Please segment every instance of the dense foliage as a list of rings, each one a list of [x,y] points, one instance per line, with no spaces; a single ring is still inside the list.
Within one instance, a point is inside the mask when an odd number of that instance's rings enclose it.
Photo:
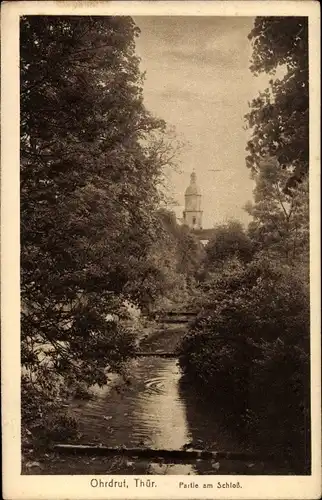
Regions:
[[[67,387],[105,383],[107,371],[122,370],[124,362],[135,351],[135,338],[122,321],[127,315],[124,303],[125,298],[144,307],[170,287],[160,271],[160,261],[153,261],[151,256],[159,238],[160,223],[157,211],[162,197],[160,188],[163,168],[171,166],[174,152],[167,140],[166,123],[151,116],[143,104],[142,88],[143,80],[135,50],[135,39],[139,31],[130,17],[31,16],[21,18],[20,47],[21,97],[21,257],[22,337],[21,359],[23,367],[23,395],[42,392],[44,398],[36,398],[43,410],[62,395]],[[24,422],[28,421],[28,408],[23,408]],[[156,289],[149,289],[151,282]]]
[[[227,223],[215,227],[212,233],[212,236],[205,249],[206,253],[205,265],[208,270],[215,269],[219,267],[227,261],[236,257],[243,262],[248,262],[251,260],[253,253],[253,247],[251,239],[247,235],[243,226],[239,221],[232,220]]]
[[[202,388],[202,392],[208,394],[225,415],[227,420],[245,436],[247,443],[258,447],[266,457],[272,452],[291,460],[293,465],[301,470],[308,459],[307,447],[309,427],[309,343],[310,323],[308,290],[294,270],[261,257],[246,265],[235,261],[203,285],[204,291],[202,308],[191,330],[183,340],[180,363],[187,377]],[[275,424],[278,419],[278,429]]]
[[[177,271],[187,277],[193,278],[198,271],[200,263],[205,254],[203,245],[190,229],[186,226],[178,224],[174,213],[164,209],[160,209],[158,213],[159,217],[162,222],[163,228],[169,239],[168,244],[175,249],[175,253],[177,266]]]
[[[253,101],[247,119],[253,136],[248,145],[247,165],[251,168],[255,182],[254,201],[245,207],[252,218],[246,234],[227,226],[218,228],[216,237],[208,245],[206,262],[209,272],[200,289],[199,300],[200,313],[182,343],[180,363],[186,377],[214,401],[232,427],[236,428],[247,444],[258,449],[263,457],[273,454],[276,460],[287,460],[290,473],[310,473],[310,312],[309,285],[309,217],[308,168],[308,79],[307,20],[300,18],[257,18],[249,37],[253,42],[253,60],[251,69],[255,73],[265,71],[272,74],[282,66],[285,71],[285,78],[272,80],[269,88]],[[244,248],[252,250],[245,254]]]
[[[303,17],[257,17],[249,37],[253,48],[251,70],[254,75],[265,72],[272,76],[268,88],[251,102],[249,113],[244,117],[253,135],[246,148],[249,154],[246,159],[247,166],[251,168],[256,185],[254,192],[254,202],[247,205],[246,209],[253,219],[249,229],[249,235],[260,251],[269,251],[291,265],[299,262],[308,265],[309,242],[309,188],[308,184],[309,162],[309,86],[308,63],[308,19]]]
[[[276,157],[281,166],[293,172],[293,181],[300,178],[302,174],[308,172],[309,164],[309,113],[308,46],[308,19],[303,17],[280,17],[257,17],[249,37],[253,46],[253,54],[251,70],[255,75],[264,72],[272,75],[269,88],[262,92],[252,101],[250,110],[246,118],[249,126],[252,130],[252,137],[248,143],[247,165],[253,170],[257,170],[260,159],[267,154]],[[272,78],[277,71],[284,72],[284,76]]]
[[[285,76],[270,83],[270,87],[252,102],[247,119],[252,132],[247,161],[255,180],[254,201],[246,208],[253,219],[246,232],[236,220],[214,229],[214,236],[205,250],[188,229],[177,224],[174,215],[162,208],[163,197],[161,188],[164,166],[172,166],[173,150],[167,140],[165,123],[151,116],[144,106],[142,92],[143,81],[135,51],[135,38],[140,32],[129,17],[34,17],[21,19],[21,243],[22,337],[21,341],[23,437],[35,433],[45,441],[77,437],[77,424],[62,410],[64,401],[72,391],[86,394],[87,386],[106,383],[109,371],[123,371],[126,360],[135,353],[135,334],[127,327],[126,301],[134,303],[147,313],[174,303],[184,304],[193,294],[194,308],[199,306],[200,313],[182,343],[180,361],[185,376],[215,401],[231,425],[237,427],[249,444],[266,454],[274,453],[289,460],[291,472],[309,472],[309,332],[310,328],[308,268],[309,252],[308,187],[308,126],[307,25],[303,18],[257,18],[249,39],[253,41],[252,71],[273,73],[282,66]],[[198,294],[194,293],[202,258],[205,270]]]
[[[252,217],[252,221],[249,225],[248,234],[256,250],[269,252],[271,256],[291,265],[308,265],[309,261],[309,205],[308,180],[304,180],[292,188],[284,189],[288,181],[288,173],[281,169],[276,159],[267,159],[261,162],[258,173],[254,176],[256,183],[254,191],[254,202],[247,204],[246,209]]]
[[[157,234],[149,252],[146,257],[144,265],[140,270],[141,283],[137,293],[138,302],[143,312],[149,314],[163,311],[167,309],[180,308],[184,307],[195,288],[196,282],[196,275],[201,261],[204,255],[204,249],[200,242],[187,227],[178,224],[174,213],[164,208],[160,208],[155,214],[155,227]],[[137,282],[135,278],[126,285],[126,290],[132,291]],[[133,277],[137,273],[137,269],[133,269]]]

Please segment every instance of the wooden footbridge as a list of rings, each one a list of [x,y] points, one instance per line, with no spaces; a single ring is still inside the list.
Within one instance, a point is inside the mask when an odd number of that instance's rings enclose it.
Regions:
[[[197,316],[197,312],[191,311],[170,311],[163,316],[156,319],[160,325],[175,324],[185,324],[189,325]],[[250,350],[250,351],[259,349],[255,344],[243,335],[237,336],[223,336],[219,335],[212,339],[215,340],[219,343],[217,344],[224,343],[232,344],[236,343],[240,345],[241,349],[246,348]],[[159,350],[148,351],[139,349],[134,356],[142,358],[145,357],[176,358],[180,355],[177,349],[171,352]]]

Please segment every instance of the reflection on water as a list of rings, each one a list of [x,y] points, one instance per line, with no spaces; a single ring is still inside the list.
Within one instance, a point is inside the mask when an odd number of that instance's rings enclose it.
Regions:
[[[119,387],[117,379],[111,386],[96,390],[95,398],[88,401],[74,401],[73,406],[73,413],[77,415],[83,436],[83,442],[100,442],[105,445],[114,446],[124,445],[128,447],[145,446],[159,448],[178,449],[188,442],[191,437],[187,429],[185,404],[179,393],[179,380],[181,375],[175,359],[149,358],[142,358],[132,361],[129,370],[130,376],[128,385]]]
[[[249,450],[249,443],[245,442],[240,432],[234,432],[234,427],[231,422],[227,423],[227,416],[221,404],[217,401],[215,396],[211,402],[202,394],[198,393],[195,387],[191,387],[182,377],[178,383],[179,396],[185,402],[186,420],[193,443],[195,447],[220,451],[232,451],[237,452]],[[236,425],[239,416],[236,411]]]
[[[152,358],[141,358],[131,361],[129,368],[129,383],[124,385],[117,377],[110,385],[96,391],[95,397],[88,401],[74,401],[71,409],[79,421],[83,443],[101,443],[107,446],[146,447],[157,449],[179,449],[183,447],[204,448],[232,451],[239,448],[226,429],[217,422],[214,412],[204,409],[188,386],[180,383],[181,372],[176,359]],[[191,474],[202,473],[196,464],[183,464],[169,465],[162,463],[150,464],[149,474]]]

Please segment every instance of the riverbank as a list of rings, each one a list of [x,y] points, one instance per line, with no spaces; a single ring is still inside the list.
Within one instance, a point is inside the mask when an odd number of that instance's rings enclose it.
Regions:
[[[89,443],[100,444],[103,440],[105,444],[122,442],[122,432],[129,435],[131,424],[128,420],[128,414],[131,410],[124,411],[124,399],[129,401],[131,406],[136,399],[128,396],[135,390],[138,396],[144,388],[141,382],[141,376],[138,372],[136,379],[130,377],[132,370],[137,370],[136,366],[141,363],[138,359],[128,360],[124,375],[109,374],[109,379],[106,385],[102,387],[94,386],[82,395],[79,391],[78,396],[71,400],[61,402],[69,415],[79,423],[79,437],[72,439],[73,443]],[[143,320],[138,326],[137,336],[138,342],[138,350],[154,352],[175,350],[184,333],[186,325],[171,324],[167,325],[163,322]],[[60,464],[59,456],[48,451],[44,452],[31,448],[23,451],[23,473],[39,474],[44,473],[55,473],[55,460]],[[109,458],[111,471],[121,468],[125,470],[129,468],[126,460],[114,459]],[[148,380],[148,393],[158,392],[158,380]],[[33,437],[30,433],[24,437],[23,443],[31,447],[35,442]],[[113,399],[114,414],[110,415],[105,399]],[[73,469],[73,461],[71,457],[64,457],[62,463],[64,468],[69,461]],[[148,372],[153,376],[154,365]],[[176,364],[172,361],[173,367],[177,373]],[[136,444],[142,445],[144,441],[140,440]],[[147,468],[146,462],[140,469]],[[82,458],[83,466],[88,465]],[[146,365],[146,361],[142,360],[141,364]],[[118,425],[120,421],[119,429],[114,430]],[[62,437],[62,442],[66,441]]]
[[[73,455],[66,456],[53,452],[48,452],[40,454],[32,451],[24,456],[22,463],[22,474],[27,475],[84,475],[111,474],[138,475],[142,474],[155,475],[175,475],[179,474],[194,475],[200,474],[205,475],[282,475],[287,474],[287,465],[284,469],[268,461],[236,460],[204,461],[194,461],[190,463],[170,463],[162,460],[156,461],[144,460],[136,458],[130,459],[122,456],[110,457],[98,456],[92,457]]]
[[[79,422],[80,436],[75,443],[122,448],[185,450],[198,449],[235,452],[248,451],[225,424],[225,420],[216,410],[216,401],[207,406],[203,406],[191,387],[183,382],[182,375],[176,359],[147,356],[143,358],[136,358],[128,362],[128,373],[125,378],[113,376],[108,384],[102,388],[93,388],[94,396],[90,399],[73,399],[67,411]],[[44,451],[27,450],[23,457],[22,470],[23,474],[172,474],[255,474],[280,473],[269,462],[251,459],[189,460],[169,460],[159,457],[151,459],[144,458],[144,453],[139,453],[140,456],[126,457],[118,453],[112,456],[85,456],[77,454],[66,455],[48,450]],[[175,352],[187,328],[187,323],[149,322],[141,332],[138,348],[141,352]]]

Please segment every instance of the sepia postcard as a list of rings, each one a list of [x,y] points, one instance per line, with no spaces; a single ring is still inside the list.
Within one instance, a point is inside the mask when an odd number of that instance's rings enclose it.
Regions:
[[[227,1],[192,1],[75,1],[3,2],[1,12],[2,155],[1,159],[2,411],[3,497],[8,500],[39,499],[315,499],[321,496],[320,193],[320,7],[316,1]]]

